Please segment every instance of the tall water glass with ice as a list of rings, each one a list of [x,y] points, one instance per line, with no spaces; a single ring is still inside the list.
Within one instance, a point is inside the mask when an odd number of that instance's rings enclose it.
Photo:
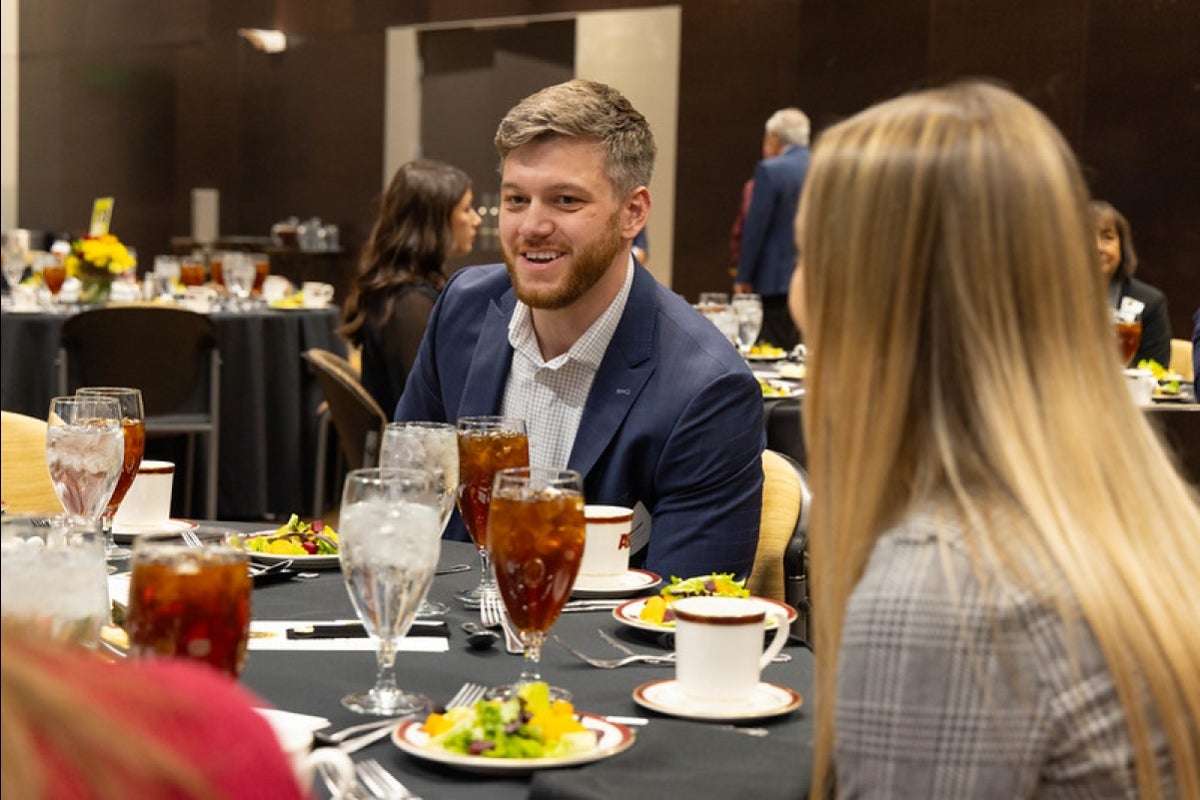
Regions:
[[[431,421],[392,422],[386,426],[380,450],[380,467],[426,469],[432,474],[441,508],[441,529],[443,533],[455,507],[459,471],[458,448],[456,426],[448,423]],[[427,597],[418,609],[417,615],[422,617],[442,615],[450,610],[445,603],[430,601]]]
[[[46,457],[48,469],[55,492],[74,525],[81,527],[99,528],[100,517],[105,511],[124,468],[125,440],[119,401],[107,396],[67,396],[52,398],[48,416]]]
[[[738,321],[737,343],[739,349],[743,354],[748,353],[757,340],[763,323],[763,309],[760,295],[751,293],[733,295],[732,303],[733,309]]]
[[[96,647],[101,627],[109,619],[109,600],[103,538],[96,528],[74,528],[66,517],[49,518],[6,514],[0,524],[0,611],[6,619],[17,619],[48,638]]]
[[[377,639],[377,677],[372,689],[347,695],[341,699],[345,707],[358,713],[393,716],[418,712],[432,706],[428,697],[399,689],[393,672],[398,641],[406,635],[433,579],[440,551],[441,509],[432,475],[423,469],[364,468],[347,474],[340,511],[339,534],[343,576],[350,598],[368,633]]]

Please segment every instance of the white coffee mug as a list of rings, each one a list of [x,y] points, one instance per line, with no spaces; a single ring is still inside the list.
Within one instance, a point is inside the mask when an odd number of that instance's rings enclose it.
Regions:
[[[173,462],[153,460],[143,460],[139,466],[138,473],[114,516],[114,524],[121,527],[151,527],[160,525],[170,520],[170,513],[175,466]]]
[[[338,788],[333,798],[344,798],[356,783],[354,763],[347,753],[336,747],[312,748],[312,730],[289,719],[285,713],[267,709],[258,709],[260,713],[272,727],[281,748],[288,758],[299,785],[306,794],[311,791],[315,770],[318,765],[327,765],[333,774],[333,784]]]
[[[330,284],[326,283],[309,281],[302,284],[303,300],[304,307],[317,308],[322,308],[328,305],[332,301],[334,293],[334,287]]]
[[[580,577],[617,577],[625,574],[628,570],[631,543],[630,539],[633,511],[630,507],[590,504],[585,506],[586,532],[585,545],[579,571]]]
[[[758,686],[762,669],[778,654],[787,641],[788,625],[786,612],[781,608],[753,598],[699,596],[680,599],[673,604],[675,618],[676,678],[683,692],[691,698],[702,701],[735,702],[747,700]],[[767,619],[774,621],[773,638],[764,652],[763,639]]]
[[[283,299],[286,295],[290,285],[289,279],[281,275],[269,275],[263,280],[262,291],[262,296],[268,302],[275,302]]]
[[[1151,370],[1131,368],[1124,370],[1125,379],[1130,392],[1136,404],[1146,406],[1151,404],[1153,394],[1158,384]]]

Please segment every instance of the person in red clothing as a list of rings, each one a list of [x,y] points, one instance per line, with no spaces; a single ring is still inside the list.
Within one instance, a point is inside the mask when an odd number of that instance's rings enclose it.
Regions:
[[[107,661],[88,650],[43,642],[15,623],[4,622],[0,634],[2,703],[0,707],[0,796],[44,800],[155,798],[159,800],[269,797],[285,800],[306,798],[267,721],[252,709],[258,701],[231,679],[206,666],[178,660]]]

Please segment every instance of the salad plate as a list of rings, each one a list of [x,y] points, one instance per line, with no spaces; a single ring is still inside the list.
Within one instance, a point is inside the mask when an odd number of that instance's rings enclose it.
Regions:
[[[536,758],[490,758],[479,755],[467,755],[436,748],[427,747],[430,737],[422,728],[423,724],[420,720],[410,720],[400,723],[392,734],[392,742],[399,749],[419,759],[439,763],[478,774],[493,775],[520,775],[543,769],[573,766],[595,762],[615,755],[629,748],[635,740],[634,732],[622,724],[607,721],[602,717],[590,714],[579,714],[578,718],[585,728],[597,734],[597,747],[593,750],[556,757]]]
[[[578,576],[572,589],[572,596],[580,598],[615,598],[628,597],[645,590],[655,587],[661,583],[661,576],[649,571],[638,569],[629,569],[625,573],[615,576],[594,577]]]
[[[271,565],[290,560],[298,570],[318,569],[331,569],[340,567],[340,556],[336,554],[304,555],[296,554],[280,554],[259,552],[250,550],[249,555],[252,562],[265,565]],[[277,528],[250,534],[246,536],[246,541],[261,536],[277,535]]]
[[[695,699],[685,694],[677,680],[665,679],[642,684],[633,691],[633,699],[637,704],[647,709],[672,716],[699,720],[730,721],[763,719],[791,712],[801,705],[802,697],[790,688],[760,681],[749,699],[734,701],[708,701]]]
[[[746,361],[756,363],[778,362],[787,359],[787,353],[781,350],[777,353],[768,353],[762,354],[748,353],[743,356]]]
[[[629,600],[616,607],[612,612],[614,617],[619,623],[642,630],[658,633],[668,630],[673,630],[675,626],[674,621],[657,623],[640,618],[642,609],[650,598],[641,597]],[[795,620],[797,616],[796,610],[787,604],[768,598],[752,596],[744,599],[751,600],[777,607],[785,611],[789,623]],[[770,628],[774,626],[774,619],[768,618],[765,623],[765,627]]]
[[[113,529],[114,538],[123,543],[127,543],[133,540],[136,536],[149,533],[181,533],[186,530],[194,530],[199,527],[199,523],[192,520],[177,518],[171,518],[160,524],[150,525],[124,525],[118,522],[114,522]]]

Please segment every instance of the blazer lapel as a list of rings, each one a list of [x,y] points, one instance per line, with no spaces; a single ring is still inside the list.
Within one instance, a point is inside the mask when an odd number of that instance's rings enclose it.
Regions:
[[[508,341],[508,327],[515,305],[515,296],[510,288],[497,302],[490,303],[468,370],[456,417],[499,414],[511,364],[512,350]]]
[[[586,476],[611,441],[656,367],[657,357],[654,348],[658,321],[655,279],[643,268],[637,266],[631,291],[621,320],[593,382],[580,422],[568,466]]]

